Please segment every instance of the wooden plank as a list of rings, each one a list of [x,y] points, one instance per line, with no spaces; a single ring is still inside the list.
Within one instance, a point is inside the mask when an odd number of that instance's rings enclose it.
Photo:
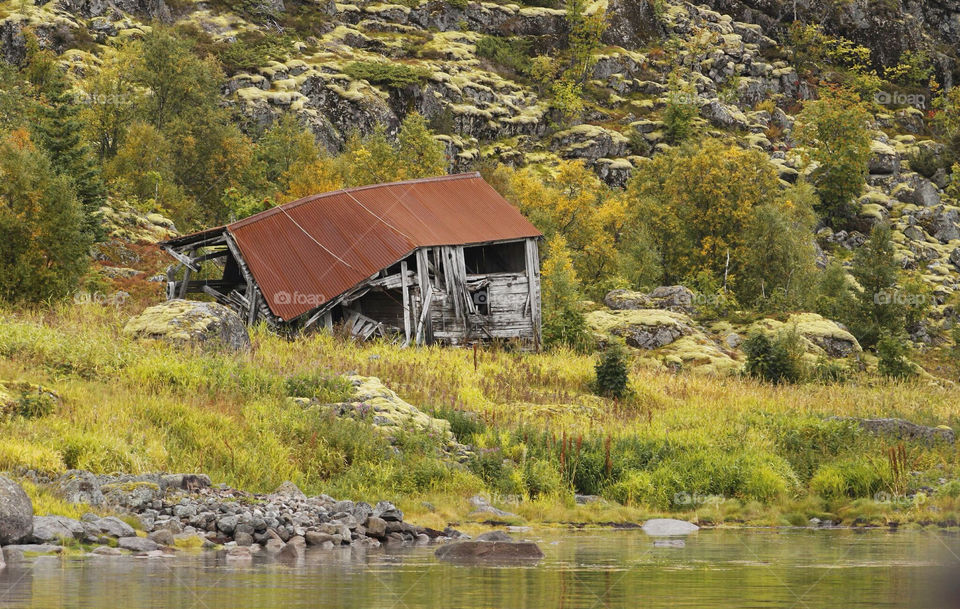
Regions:
[[[424,315],[423,311],[429,311],[432,294],[430,276],[429,248],[422,248],[417,250],[418,280],[418,286],[420,289],[421,303],[420,301],[421,315],[421,322],[418,326],[416,340],[416,344],[431,344],[433,341],[433,328],[432,321],[428,315]],[[422,329],[423,342],[421,342],[421,325]]]
[[[164,250],[187,268],[197,272],[201,269],[196,265],[192,262],[192,257],[181,253],[168,246],[164,246]]]
[[[429,324],[429,317],[433,293],[433,287],[428,284],[426,293],[423,302],[423,307],[416,331],[415,341],[417,345],[423,344],[422,339],[424,336],[425,327]]]
[[[411,334],[410,301],[409,297],[408,274],[407,262],[404,259],[401,263],[401,282],[404,329],[404,339],[403,346],[409,345]]]
[[[531,320],[533,331],[533,341],[535,346],[539,351],[541,340],[541,321],[540,298],[540,276],[538,247],[536,239],[531,238],[526,240],[526,272],[529,295]]]

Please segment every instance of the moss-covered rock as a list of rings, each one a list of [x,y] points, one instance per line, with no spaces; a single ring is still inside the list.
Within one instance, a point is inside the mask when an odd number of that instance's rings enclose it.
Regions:
[[[692,321],[687,315],[670,311],[650,309],[608,311],[598,310],[587,314],[586,319],[588,326],[601,338],[610,334],[624,338],[628,346],[647,350],[659,348],[674,342],[683,336],[695,333]]]
[[[233,311],[222,305],[215,303],[191,301],[178,299],[168,301],[149,308],[127,322],[123,330],[126,335],[138,338],[160,339],[175,344],[196,344],[205,348],[238,350],[250,348],[250,340],[246,327],[243,322]]]

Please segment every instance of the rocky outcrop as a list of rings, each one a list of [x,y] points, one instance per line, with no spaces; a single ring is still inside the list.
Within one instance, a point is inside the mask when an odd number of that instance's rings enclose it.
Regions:
[[[409,430],[428,433],[434,435],[440,439],[445,452],[459,462],[466,462],[473,454],[469,447],[459,443],[451,430],[449,420],[433,418],[401,398],[377,378],[354,375],[349,375],[344,378],[352,385],[352,394],[350,400],[342,403],[322,404],[313,399],[304,397],[291,397],[292,401],[306,408],[315,407],[333,411],[339,416],[347,416],[363,419],[370,417],[370,421],[374,427],[388,434]]]
[[[608,292],[604,298],[604,302],[610,309],[619,310],[660,309],[689,314],[695,312],[696,293],[682,285],[661,286],[646,294],[624,289],[618,289]]]
[[[124,328],[124,334],[137,338],[158,339],[177,345],[196,345],[211,349],[242,350],[250,347],[250,338],[245,324],[235,313],[225,306],[215,303],[175,299],[150,307],[137,316],[128,321]]]
[[[839,3],[828,0],[809,0],[801,3],[788,0],[705,0],[704,4],[722,13],[731,15],[734,19],[760,25],[768,35],[784,34],[796,15],[802,22],[821,24],[828,33],[845,37],[870,49],[877,64],[889,67],[896,65],[904,50],[956,48],[960,41],[960,24],[955,20],[956,7],[948,0],[933,0],[926,2],[913,2],[906,0],[893,0],[889,2],[874,2],[870,0],[855,0]]]
[[[641,310],[595,311],[587,314],[587,324],[598,334],[610,334],[623,338],[628,346],[646,350],[658,349],[694,332],[690,319],[685,315],[656,309],[639,309]]]
[[[9,544],[15,544],[30,537],[33,530],[33,504],[21,486],[12,480],[0,475],[0,546],[5,546]]]
[[[306,546],[325,548],[353,545],[371,547],[392,543],[425,543],[460,535],[452,530],[443,533],[405,523],[402,511],[386,500],[372,506],[363,502],[339,501],[325,495],[308,497],[289,481],[272,493],[265,495],[247,493],[221,485],[211,486],[205,475],[160,474],[97,476],[71,472],[70,480],[84,480],[108,498],[100,505],[136,517],[147,537],[140,536],[127,522],[114,516],[104,517],[88,514],[80,521],[59,516],[34,518],[33,541],[50,545],[49,551],[56,551],[62,541],[72,539],[86,543],[115,545],[125,551],[141,554],[163,553],[165,547],[177,545],[201,547],[224,545],[230,548],[257,546],[255,550],[264,551],[282,560],[298,560]],[[154,492],[146,502],[141,490],[149,485]],[[234,554],[234,559],[249,558],[249,552],[241,551]],[[72,495],[76,498],[91,496],[91,489],[86,489],[85,495]],[[53,488],[63,488],[55,482]]]
[[[109,206],[100,207],[99,214],[105,231],[109,238],[132,243],[155,243],[175,237],[178,233],[172,220],[158,213],[144,213],[121,201],[111,201]]]

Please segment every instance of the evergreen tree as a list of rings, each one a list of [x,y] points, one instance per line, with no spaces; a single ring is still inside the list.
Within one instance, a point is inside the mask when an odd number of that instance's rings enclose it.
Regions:
[[[858,303],[853,328],[854,333],[863,347],[874,347],[883,335],[900,335],[905,325],[905,309],[899,301],[897,287],[899,268],[895,259],[895,250],[890,227],[885,224],[877,224],[865,244],[856,251],[851,272],[861,288],[857,297]]]
[[[608,344],[595,368],[595,383],[594,390],[598,395],[619,399],[627,396],[629,382],[626,351],[620,339],[610,337]]]
[[[47,84],[47,101],[39,109],[39,119],[35,125],[38,143],[45,149],[55,171],[70,178],[73,182],[83,215],[83,229],[95,242],[103,239],[103,231],[99,218],[99,209],[106,203],[106,187],[102,178],[96,155],[84,137],[84,126],[80,116],[81,108],[66,78],[61,75]]]

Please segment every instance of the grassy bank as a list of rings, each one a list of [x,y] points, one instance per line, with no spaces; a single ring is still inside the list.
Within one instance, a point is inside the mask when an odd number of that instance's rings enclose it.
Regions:
[[[255,330],[252,352],[238,356],[186,350],[128,339],[120,332],[129,312],[90,303],[26,312],[5,309],[0,316],[0,380],[29,382],[53,388],[62,398],[62,404],[5,415],[0,423],[0,470],[54,473],[71,467],[96,471],[203,471],[216,481],[252,491],[269,491],[289,479],[308,492],[365,500],[394,499],[419,523],[436,526],[465,519],[471,495],[482,492],[503,499],[501,506],[530,522],[595,522],[636,520],[655,513],[673,513],[715,523],[803,524],[813,516],[851,523],[930,522],[949,524],[960,519],[960,479],[953,445],[906,443],[866,433],[854,423],[829,417],[899,417],[921,424],[960,427],[955,391],[923,385],[881,383],[832,385],[769,386],[749,380],[660,373],[638,367],[631,372],[632,397],[618,403],[591,395],[594,358],[567,352],[520,354],[497,350],[403,349],[381,344],[357,344],[321,334],[292,342]],[[474,458],[459,466],[442,457],[436,437],[410,430],[387,435],[362,418],[337,417],[324,408],[302,408],[287,400],[294,388],[301,396],[305,388],[322,402],[343,401],[350,389],[335,376],[347,372],[377,376],[409,402],[450,422],[460,442],[474,446]],[[599,495],[611,501],[578,506],[573,493]]]

